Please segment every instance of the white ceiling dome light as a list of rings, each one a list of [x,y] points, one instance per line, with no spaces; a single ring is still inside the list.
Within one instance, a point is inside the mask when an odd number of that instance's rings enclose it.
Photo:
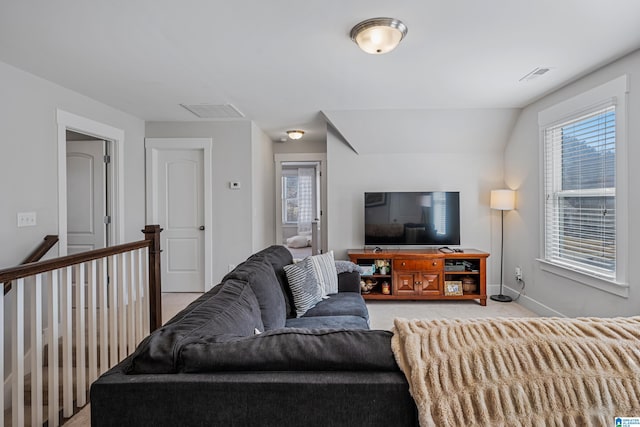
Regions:
[[[365,20],[353,27],[350,34],[351,39],[364,51],[371,54],[383,54],[391,51],[397,47],[400,42],[407,34],[408,28],[404,23],[397,19],[391,18],[380,17]]]
[[[305,132],[302,130],[289,130],[286,132],[290,139],[294,140],[298,140],[301,139]]]

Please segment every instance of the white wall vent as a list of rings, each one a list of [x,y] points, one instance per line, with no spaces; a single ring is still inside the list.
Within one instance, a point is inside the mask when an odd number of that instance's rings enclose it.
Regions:
[[[231,104],[216,105],[208,104],[198,104],[192,105],[184,104],[180,104],[181,106],[200,118],[215,119],[221,119],[244,118],[244,114],[239,111],[236,107]]]
[[[534,79],[543,75],[550,71],[551,69],[547,67],[536,67],[536,68],[518,80],[520,81],[520,82],[533,80]]]

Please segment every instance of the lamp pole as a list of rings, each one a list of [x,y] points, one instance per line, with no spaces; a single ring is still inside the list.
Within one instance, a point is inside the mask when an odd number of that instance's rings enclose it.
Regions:
[[[507,189],[503,189],[501,190],[491,190],[491,208],[496,209],[501,211],[501,246],[500,269],[500,290],[499,294],[490,296],[490,299],[499,302],[512,302],[512,297],[503,294],[503,277],[504,245],[504,210],[513,210],[515,207],[515,191]]]
[[[490,296],[490,299],[495,301],[502,302],[512,302],[512,297],[503,294],[503,262],[504,254],[503,256],[504,242],[504,210],[501,210],[501,251],[500,274],[500,290],[499,295],[494,295]]]

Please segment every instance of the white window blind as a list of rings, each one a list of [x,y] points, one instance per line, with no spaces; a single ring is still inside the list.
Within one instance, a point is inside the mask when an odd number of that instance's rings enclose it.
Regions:
[[[544,233],[545,257],[547,261],[609,280],[616,280],[616,109],[612,101],[570,118],[544,128],[544,150],[545,228]]]

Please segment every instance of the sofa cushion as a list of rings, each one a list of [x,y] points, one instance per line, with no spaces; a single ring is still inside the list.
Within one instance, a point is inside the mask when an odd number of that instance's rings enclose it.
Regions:
[[[210,337],[220,340],[254,335],[256,329],[263,330],[259,304],[252,288],[242,281],[230,279],[222,284],[216,295],[201,303],[190,312],[184,315],[180,320],[162,327],[155,331],[140,344],[132,356],[130,367],[128,373],[138,374],[151,373],[176,373],[176,357],[182,344],[196,338]]]
[[[369,329],[368,321],[359,316],[347,315],[336,315],[334,316],[324,316],[304,317],[292,319],[288,319],[286,325],[287,328],[301,328],[324,329]]]
[[[280,329],[247,338],[220,343],[205,340],[190,343],[181,349],[179,357],[180,372],[188,373],[224,371],[397,371],[398,367],[391,350],[391,332],[379,330],[342,330]]]
[[[331,295],[326,299],[324,299],[306,312],[303,317],[327,316],[344,315],[352,315],[360,317],[366,320],[369,320],[369,314],[364,299],[360,294],[349,292],[344,292]]]
[[[250,257],[249,259],[263,258],[271,264],[285,297],[286,317],[296,317],[293,298],[283,266],[294,263],[291,252],[283,246],[279,245],[273,245],[260,251]]]
[[[322,298],[322,288],[317,278],[316,271],[310,256],[297,263],[285,266],[284,267],[293,296],[297,317],[303,316],[307,310],[316,305]]]
[[[266,330],[282,328],[285,324],[286,316],[286,308],[284,295],[273,268],[271,264],[263,257],[251,257],[225,276],[223,280],[234,279],[245,281],[250,285],[259,303],[263,323]]]
[[[217,294],[223,287],[218,284],[192,302],[186,307],[179,312],[173,317],[171,319],[164,323],[165,326],[179,321],[185,316],[210,298]]]

